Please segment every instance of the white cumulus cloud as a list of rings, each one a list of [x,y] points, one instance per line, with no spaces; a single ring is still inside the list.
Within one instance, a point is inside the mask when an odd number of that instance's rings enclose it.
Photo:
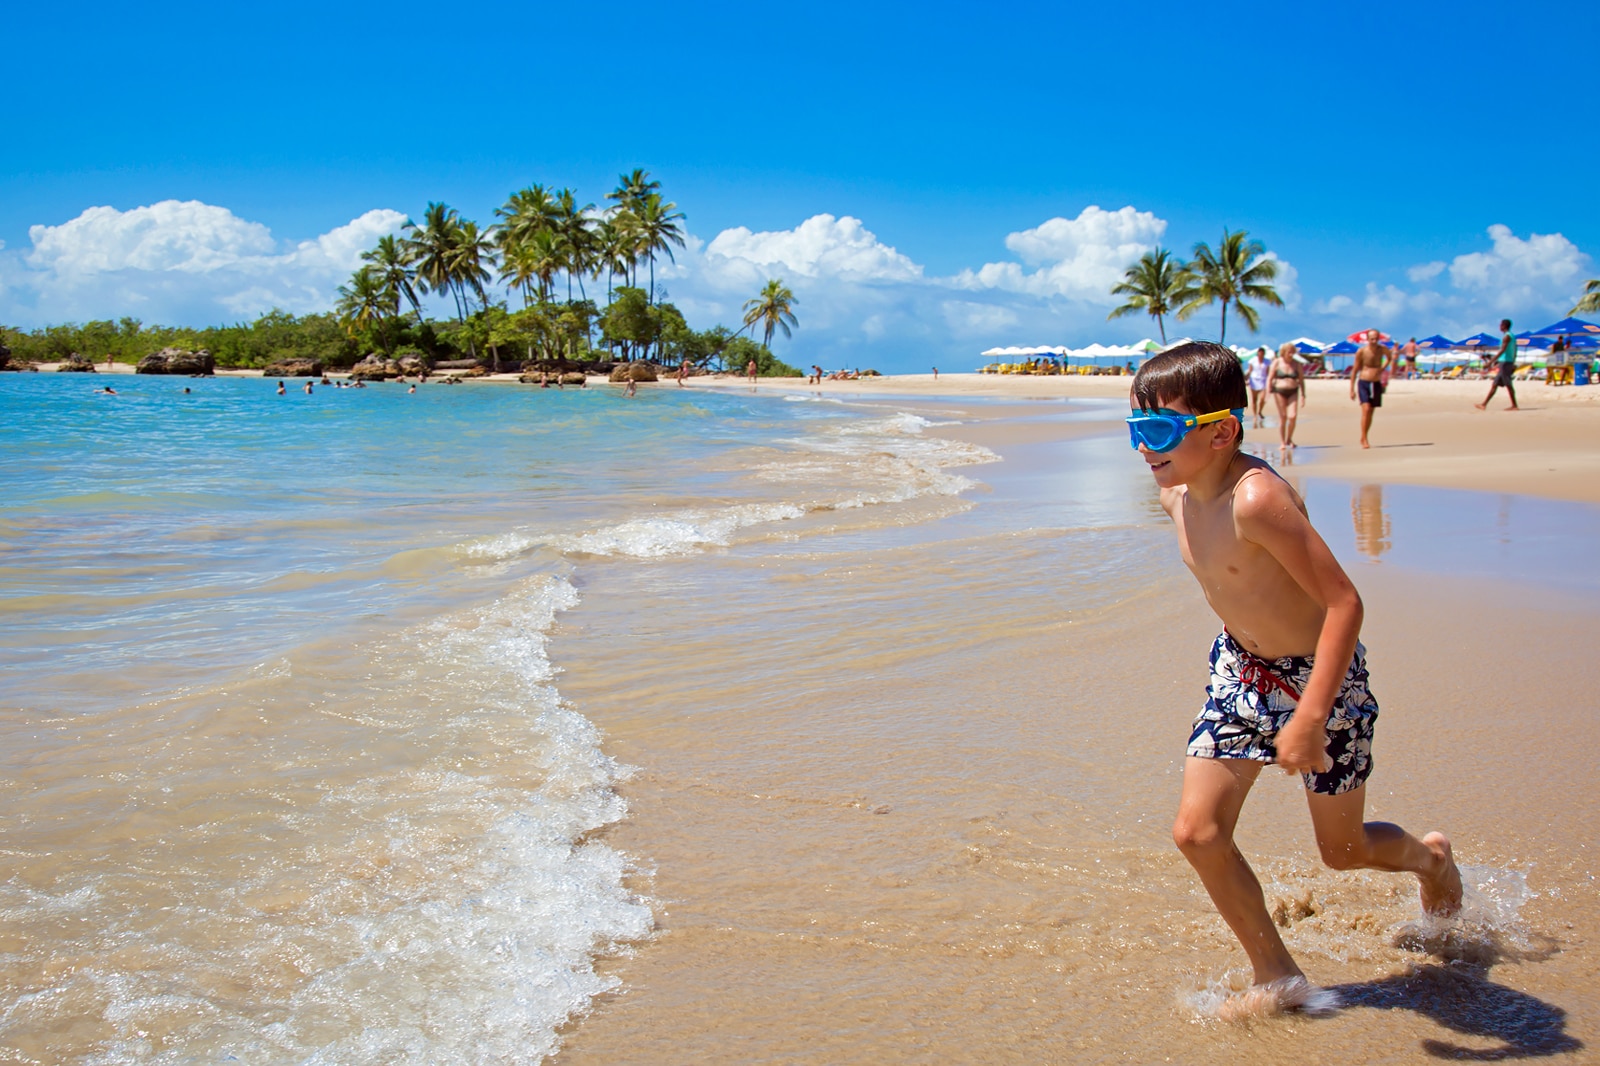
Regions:
[[[1573,289],[1583,272],[1588,259],[1573,243],[1560,234],[1532,234],[1526,239],[1519,238],[1504,224],[1494,224],[1487,229],[1493,245],[1491,251],[1470,253],[1456,257],[1449,266],[1450,280],[1456,288],[1481,292],[1497,291],[1512,297],[1535,292]]]
[[[1024,262],[996,262],[963,271],[952,280],[957,287],[973,290],[996,289],[1040,296],[1060,296],[1104,304],[1112,301],[1108,290],[1120,280],[1127,267],[1155,247],[1167,228],[1167,222],[1150,212],[1141,212],[1129,205],[1112,212],[1090,204],[1073,219],[1054,217],[1034,228],[1009,234],[1004,244]],[[1037,268],[1030,272],[1024,265]]]
[[[856,218],[823,213],[809,218],[791,230],[754,232],[742,226],[722,231],[704,248],[703,266],[713,281],[731,286],[748,285],[752,279],[779,276],[787,282],[793,279],[829,279],[857,283],[884,282],[913,282],[922,279],[923,268],[891,246],[884,244]]]
[[[153,321],[205,324],[280,308],[298,313],[327,310],[338,288],[360,264],[360,253],[404,225],[404,214],[377,208],[314,238],[290,244],[276,240],[266,225],[236,216],[226,208],[197,201],[168,200],[123,211],[107,206],[92,207],[62,224],[30,226],[31,249],[7,270],[9,290],[0,306],[7,316],[45,322],[140,315]]]
[[[1369,282],[1360,298],[1340,294],[1316,302],[1312,313],[1349,319],[1358,309],[1365,317],[1354,325],[1381,324],[1392,332],[1438,331],[1454,337],[1488,329],[1502,316],[1537,326],[1566,313],[1589,274],[1590,257],[1560,233],[1518,237],[1508,226],[1497,224],[1487,227],[1491,248],[1459,255],[1448,262],[1436,261],[1415,265],[1404,271],[1413,288]]]

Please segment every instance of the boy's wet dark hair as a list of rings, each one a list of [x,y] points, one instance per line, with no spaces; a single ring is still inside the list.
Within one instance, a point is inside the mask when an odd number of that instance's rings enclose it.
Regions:
[[[1218,344],[1199,341],[1184,344],[1152,357],[1137,370],[1132,383],[1132,394],[1141,409],[1153,411],[1163,407],[1162,401],[1182,400],[1196,415],[1248,407],[1247,383],[1236,353]]]

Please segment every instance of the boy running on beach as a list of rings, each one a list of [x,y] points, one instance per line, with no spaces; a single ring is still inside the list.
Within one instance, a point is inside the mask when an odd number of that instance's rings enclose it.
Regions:
[[[1225,627],[1211,650],[1208,696],[1189,741],[1174,838],[1251,960],[1255,982],[1234,1013],[1272,1013],[1313,1003],[1314,990],[1288,953],[1266,908],[1261,886],[1232,840],[1245,797],[1265,763],[1302,774],[1321,858],[1334,869],[1369,868],[1417,873],[1424,911],[1444,917],[1459,910],[1462,888],[1448,838],[1434,832],[1418,840],[1394,824],[1363,821],[1365,782],[1371,770],[1371,744],[1377,711],[1358,637],[1364,609],[1354,586],[1313,528],[1298,494],[1263,461],[1240,453],[1247,384],[1235,353],[1218,345],[1196,341],[1157,356],[1142,365],[1133,380],[1130,437],[1161,489],[1161,503],[1176,526],[1181,553]]]

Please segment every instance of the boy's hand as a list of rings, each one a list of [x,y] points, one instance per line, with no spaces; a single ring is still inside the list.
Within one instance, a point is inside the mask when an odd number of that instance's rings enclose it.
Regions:
[[[1275,742],[1277,764],[1289,773],[1321,773],[1332,769],[1332,763],[1327,753],[1328,739],[1325,723],[1296,714],[1278,733]]]

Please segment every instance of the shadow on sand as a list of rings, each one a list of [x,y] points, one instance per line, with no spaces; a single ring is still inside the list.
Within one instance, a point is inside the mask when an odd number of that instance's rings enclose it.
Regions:
[[[1566,1032],[1567,1014],[1563,1009],[1490,980],[1489,969],[1497,962],[1508,959],[1535,961],[1550,957],[1558,949],[1554,942],[1508,946],[1496,934],[1461,936],[1457,930],[1415,931],[1400,938],[1399,945],[1444,959],[1419,965],[1409,972],[1374,981],[1334,986],[1341,1007],[1404,1010],[1427,1016],[1440,1025],[1465,1035],[1498,1041],[1498,1047],[1474,1047],[1433,1039],[1423,1040],[1422,1049],[1432,1057],[1461,1061],[1501,1061],[1566,1054],[1585,1048],[1584,1043]]]

